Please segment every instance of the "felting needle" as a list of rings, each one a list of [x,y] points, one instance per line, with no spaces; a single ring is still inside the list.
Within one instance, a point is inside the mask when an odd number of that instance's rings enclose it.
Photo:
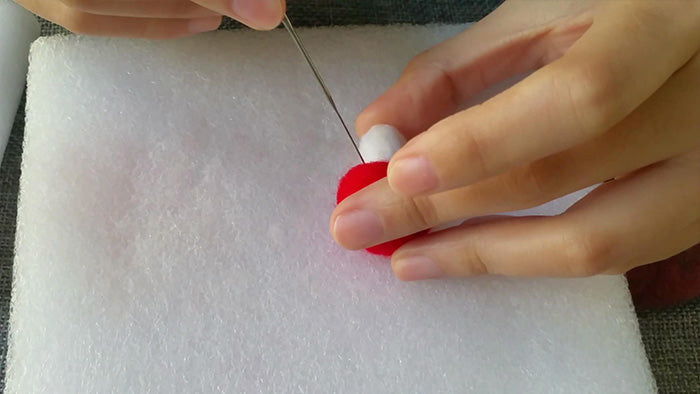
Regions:
[[[341,115],[333,99],[331,94],[324,81],[298,35],[286,14],[285,13],[282,23],[290,35],[312,71],[316,79],[323,91],[329,103],[337,116],[360,159],[364,163],[365,163],[364,159],[346,124]]]

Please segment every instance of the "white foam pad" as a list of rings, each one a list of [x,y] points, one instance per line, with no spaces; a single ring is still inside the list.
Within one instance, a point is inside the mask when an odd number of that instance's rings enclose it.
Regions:
[[[2,162],[3,155],[25,85],[30,44],[39,36],[40,32],[39,24],[35,16],[10,0],[0,0],[0,162]]]
[[[157,42],[71,37],[43,38],[33,46],[30,69],[29,106],[21,184],[7,388],[9,393],[398,392],[652,393],[654,386],[623,277],[577,280],[482,278],[414,283],[398,282],[385,259],[336,247],[327,231],[338,179],[359,160],[312,75],[285,32],[216,32],[178,41]],[[300,31],[346,118],[351,119],[393,82],[412,55],[459,31],[460,27],[390,27]]]

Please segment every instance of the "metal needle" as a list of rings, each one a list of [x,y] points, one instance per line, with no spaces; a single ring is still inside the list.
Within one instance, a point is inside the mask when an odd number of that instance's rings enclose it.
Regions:
[[[341,123],[355,150],[363,163],[365,162],[359,149],[353,138],[334,101],[331,94],[319,72],[311,59],[300,38],[297,34],[293,26],[285,13],[282,23],[294,41],[296,45],[310,67],[317,81],[321,87],[328,101]]]

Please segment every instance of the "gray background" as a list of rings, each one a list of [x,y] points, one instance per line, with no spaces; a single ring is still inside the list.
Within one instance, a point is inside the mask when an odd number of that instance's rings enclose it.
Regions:
[[[472,22],[480,19],[497,6],[503,0],[477,0],[471,1],[445,0],[422,1],[418,0],[314,0],[289,1],[288,15],[297,26],[326,26],[333,25],[410,23],[415,24]],[[700,298],[682,306],[653,311],[637,311],[643,339],[660,392],[665,393],[700,393]],[[0,375],[0,392],[4,387],[5,356],[7,349],[8,322],[11,294],[13,251],[19,178],[24,124],[24,102],[18,112],[3,161],[0,166]],[[67,33],[64,29],[42,20],[42,35]],[[231,20],[225,20],[222,29],[239,28],[239,24]]]

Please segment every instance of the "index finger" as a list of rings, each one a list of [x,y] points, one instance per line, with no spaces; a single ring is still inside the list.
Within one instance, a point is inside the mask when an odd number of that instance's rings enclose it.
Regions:
[[[606,9],[596,15],[592,26],[569,50],[563,57],[542,68],[511,88],[483,104],[473,107],[444,119],[413,139],[395,155],[389,166],[388,177],[392,189],[406,195],[433,193],[469,184],[574,146],[604,132],[625,117],[663,84],[667,78],[692,56],[700,43],[700,36],[691,33],[697,31],[700,19],[693,12],[678,12],[687,2],[665,3],[663,7],[654,2],[616,2],[605,5]]]

